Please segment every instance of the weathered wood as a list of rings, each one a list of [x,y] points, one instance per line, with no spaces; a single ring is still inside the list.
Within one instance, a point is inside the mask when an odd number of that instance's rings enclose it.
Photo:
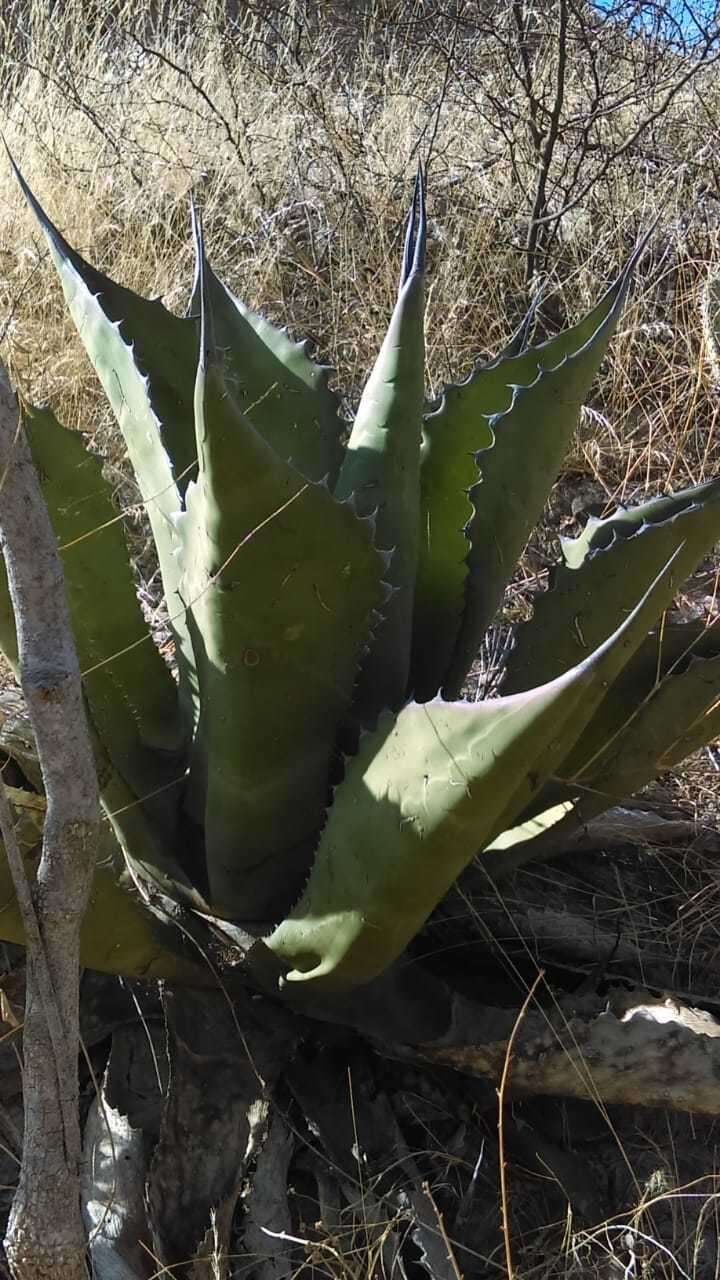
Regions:
[[[720,1115],[720,1022],[706,1012],[679,1004],[670,996],[656,997],[645,991],[618,994],[611,1003],[592,996],[578,1003],[531,1009],[521,1022],[513,1046],[509,1089],[516,1094],[557,1095],[582,1099],[601,1099],[604,1103],[664,1107],[713,1115]],[[426,1060],[470,1074],[499,1081],[517,1014],[507,1010],[483,1010],[479,1017],[470,1002],[457,1000],[453,1026],[442,1041],[416,1050]]]
[[[190,1280],[216,1273],[207,1265],[210,1257],[222,1277],[226,1273],[234,1211],[249,1165],[264,1137],[272,1088],[295,1048],[295,1020],[267,1002],[238,994],[232,1002],[224,993],[166,989],[164,996],[170,1063],[170,1081],[157,1143],[147,1175],[146,1200],[155,1261],[170,1268],[176,1280]]]

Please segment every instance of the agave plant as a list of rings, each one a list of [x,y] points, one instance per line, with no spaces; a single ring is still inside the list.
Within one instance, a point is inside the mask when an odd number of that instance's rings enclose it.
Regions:
[[[526,346],[524,326],[506,350],[428,403],[424,391],[425,206],[420,173],[408,219],[398,296],[384,341],[351,427],[341,419],[326,369],[312,362],[307,349],[236,299],[216,277],[206,257],[199,218],[193,218],[197,268],[189,311],[184,319],[118,285],[81,259],[19,179],[43,230],[74,321],[117,417],[154,538],[175,654],[172,667],[156,647],[138,603],[123,531],[101,461],[46,408],[22,412],[60,548],[108,826],[82,942],[87,965],[115,972],[198,981],[197,939],[240,925],[257,939],[254,955],[274,955],[284,985],[347,991],[391,967],[467,863],[480,854],[495,877],[560,847],[562,834],[637,789],[717,734],[720,727],[720,644],[713,626],[666,621],[675,592],[720,536],[720,479],[617,512],[562,545],[562,560],[508,656],[501,695],[480,702],[461,699],[467,675],[560,470],[583,402],[612,339],[642,243],[593,311],[539,347]],[[16,660],[13,616],[3,583],[0,640],[10,662]],[[33,782],[32,768],[6,725],[3,744]],[[19,938],[19,919],[7,909],[0,918],[3,937]],[[29,823],[29,857],[38,833]]]

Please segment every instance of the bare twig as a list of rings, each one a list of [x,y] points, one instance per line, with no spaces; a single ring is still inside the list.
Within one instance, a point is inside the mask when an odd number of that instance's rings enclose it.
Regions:
[[[544,971],[540,970],[518,1014],[508,1041],[498,1091],[498,1138],[501,1214],[506,1263],[508,1280],[512,1280],[514,1274],[509,1224],[507,1175],[504,1134],[504,1116],[505,1098],[509,1079],[513,1048],[517,1033],[538,986],[545,976]]]
[[[559,0],[559,27],[557,41],[557,57],[555,95],[544,143],[542,147],[534,199],[526,247],[526,283],[530,282],[535,274],[542,225],[539,220],[546,211],[547,203],[547,186],[556,146],[560,135],[561,117],[565,94],[565,81],[567,61],[567,37],[568,15],[567,0]]]

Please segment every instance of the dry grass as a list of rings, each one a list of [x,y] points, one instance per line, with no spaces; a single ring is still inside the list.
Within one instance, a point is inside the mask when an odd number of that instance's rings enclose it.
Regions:
[[[218,0],[203,6],[67,2],[62,10],[33,0],[4,6],[8,34],[2,55],[3,133],[21,169],[48,211],[78,249],[114,278],[182,312],[192,280],[187,203],[192,190],[203,206],[207,242],[218,274],[248,302],[314,340],[320,357],[333,365],[349,412],[380,342],[395,289],[401,227],[416,160],[433,141],[429,186],[431,282],[428,313],[427,383],[432,393],[505,343],[527,307],[523,250],[529,212],[510,171],[507,141],[486,105],[492,94],[520,104],[506,66],[488,43],[465,32],[460,46],[467,76],[446,79],[448,42],[413,24],[423,4],[399,2],[388,27],[384,4],[370,0],[364,21],[350,21],[342,5],[315,5],[336,10],[337,26],[325,25],[291,0],[284,13],[264,17],[252,7],[233,26]],[[538,316],[541,336],[579,313],[600,293],[642,231],[657,217],[660,224],[568,460],[562,500],[587,490],[607,505],[704,479],[720,470],[718,366],[702,292],[720,262],[720,233],[712,136],[720,118],[720,85],[708,71],[679,94],[646,150],[625,155],[565,223],[544,273],[547,290]],[[718,1263],[710,1257],[719,1190],[713,1126],[704,1126],[700,1146],[690,1118],[664,1134],[635,1116],[598,1127],[597,1151],[628,1175],[614,1196],[615,1215],[596,1228],[579,1230],[569,1218],[537,1220],[547,1191],[538,1175],[509,1178],[516,1268],[522,1276],[715,1276]],[[97,433],[130,503],[134,498],[114,429],[61,299],[52,267],[6,164],[0,170],[0,308],[2,348],[25,395],[50,400],[65,423]],[[705,756],[676,777],[673,786],[703,812],[717,812],[717,775]],[[715,868],[709,867],[688,910],[718,918]],[[532,178],[532,161],[517,128],[520,180]],[[567,95],[581,113],[586,87],[571,74]],[[611,128],[629,127],[643,106],[637,97]],[[345,1261],[337,1274],[369,1274],[369,1264]],[[487,1273],[502,1275],[499,1257]]]
[[[431,281],[428,322],[428,383],[431,390],[467,372],[478,353],[493,352],[506,340],[527,306],[522,249],[528,214],[485,110],[486,94],[507,91],[507,71],[479,39],[462,51],[473,80],[447,82],[444,49],[414,41],[399,21],[390,40],[377,4],[350,50],[348,31],[309,30],[296,53],[279,38],[294,36],[292,9],[279,36],[255,15],[234,29],[223,22],[219,4],[192,10],[180,4],[157,31],[138,5],[97,6],[94,17],[76,0],[52,19],[44,5],[22,6],[31,36],[19,57],[5,50],[5,137],[27,178],[71,241],[112,276],[181,310],[187,299],[192,271],[187,202],[193,190],[203,205],[207,238],[216,266],[235,292],[315,342],[353,402],[378,347],[395,287],[400,230],[417,155],[425,153],[434,130],[430,179]],[[540,333],[579,313],[602,289],[642,229],[659,216],[660,225],[569,464],[599,477],[609,498],[626,498],[648,487],[699,479],[712,471],[716,446],[714,380],[705,355],[699,290],[720,254],[718,225],[707,187],[708,112],[720,115],[720,95],[710,73],[676,100],[662,131],[664,153],[653,165],[625,156],[580,209],[568,214],[547,270]],[[1,302],[5,349],[29,394],[51,397],[67,421],[92,429],[101,419],[93,377],[64,313],[49,263],[6,164],[0,178]],[[582,85],[569,86],[581,107]]]

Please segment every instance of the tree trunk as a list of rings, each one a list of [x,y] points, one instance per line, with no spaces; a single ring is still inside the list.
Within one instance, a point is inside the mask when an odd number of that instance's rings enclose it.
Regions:
[[[18,418],[17,407],[4,371],[0,369],[0,527],[17,632],[21,682],[33,727],[48,805],[40,864],[32,890],[28,883],[4,788],[0,782],[0,824],[27,941],[28,960],[26,1006],[23,1036],[25,1121],[21,1176],[5,1240],[6,1253],[16,1280],[81,1280],[85,1275],[85,1238],[80,1216],[79,1187],[80,1138],[77,1076],[79,961],[79,931],[91,884],[99,827],[98,787],[82,701],[80,674],[64,594],[63,577],[54,534]]]

